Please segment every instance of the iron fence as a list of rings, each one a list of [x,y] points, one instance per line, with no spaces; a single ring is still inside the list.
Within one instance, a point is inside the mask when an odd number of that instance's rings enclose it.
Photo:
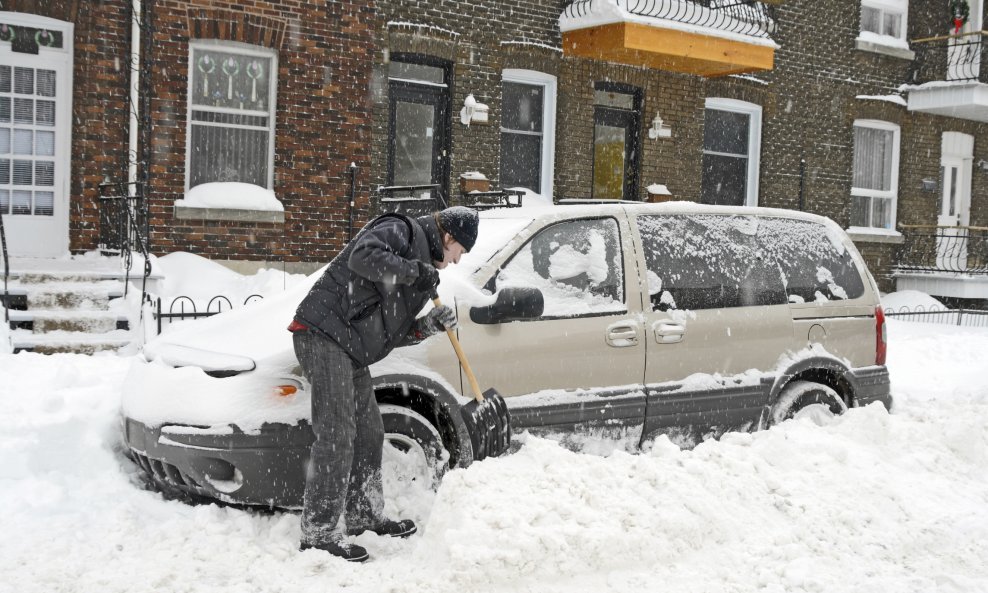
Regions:
[[[8,287],[9,275],[9,258],[8,254],[3,220],[3,216],[0,214],[0,253],[3,259],[3,295],[2,304],[4,311],[4,320],[5,326],[9,327],[9,304],[10,300]]]
[[[613,4],[634,15],[664,20],[760,38],[768,38],[775,29],[775,8],[763,2],[751,0],[574,0],[564,10],[564,16],[575,19],[589,16],[595,12],[595,7],[604,4]]]
[[[967,309],[951,309],[935,307],[928,308],[921,306],[913,307],[885,308],[884,312],[887,318],[898,319],[906,321],[952,325],[968,327],[988,328],[988,311]]]
[[[898,271],[945,272],[972,274],[988,274],[988,227],[963,227],[920,225],[899,225],[905,242],[899,248],[894,266]]]
[[[198,310],[194,299],[188,296],[181,295],[172,299],[167,313],[163,312],[161,297],[156,299],[153,314],[157,324],[157,333],[161,334],[163,327],[163,321],[167,320],[169,324],[174,320],[194,320],[212,316],[233,309],[232,301],[224,295],[217,295],[211,298],[202,312]],[[244,299],[243,306],[264,299],[263,295],[253,293]]]
[[[984,42],[985,34],[980,32],[942,36],[913,40],[911,46],[916,54],[909,77],[909,82],[915,84],[939,81],[955,81],[988,82],[988,77],[983,75],[981,65],[986,62],[986,55],[988,44]]]

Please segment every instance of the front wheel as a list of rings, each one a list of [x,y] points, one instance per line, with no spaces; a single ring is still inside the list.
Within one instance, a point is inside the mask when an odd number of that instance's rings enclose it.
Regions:
[[[442,476],[449,467],[449,455],[444,447],[438,430],[422,415],[408,408],[391,404],[381,404],[380,411],[384,425],[385,443],[383,457],[384,481],[392,483],[391,492],[410,489],[436,490]]]
[[[827,424],[847,410],[847,406],[839,394],[829,386],[809,381],[794,381],[786,385],[783,389],[769,414],[769,426],[774,425],[789,419],[809,419],[819,426]]]

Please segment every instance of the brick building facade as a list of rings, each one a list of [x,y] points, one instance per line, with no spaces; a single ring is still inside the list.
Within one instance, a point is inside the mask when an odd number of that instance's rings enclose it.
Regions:
[[[614,197],[647,201],[650,187],[664,186],[675,199],[711,201],[729,180],[708,163],[732,163],[741,182],[732,199],[751,205],[802,209],[828,216],[850,229],[884,290],[894,289],[893,266],[907,239],[898,231],[902,225],[936,225],[944,184],[941,173],[945,135],[973,140],[973,154],[964,157],[971,185],[966,226],[988,225],[988,180],[976,163],[987,158],[988,116],[944,115],[906,107],[921,83],[948,80],[948,68],[913,40],[942,36],[951,31],[946,11],[937,0],[791,0],[756,3],[774,47],[774,64],[749,73],[709,77],[680,67],[666,68],[585,55],[566,45],[560,19],[570,5],[592,6],[591,0],[544,2],[513,0],[486,3],[395,0],[361,3],[284,0],[143,0],[152,39],[145,61],[150,78],[145,126],[151,243],[156,253],[184,250],[244,267],[281,264],[298,272],[314,269],[340,250],[354,228],[384,207],[397,186],[431,185],[444,201],[458,202],[460,176],[471,171],[485,175],[494,189],[515,186],[523,178],[554,199]],[[69,237],[73,252],[97,247],[98,184],[126,177],[131,1],[0,0],[0,11],[74,23]],[[237,52],[277,66],[270,184],[285,213],[219,208],[193,210],[177,206],[193,177],[191,126],[254,117],[272,107],[242,113],[223,99],[199,113],[196,101],[206,72],[201,55],[213,50]],[[874,195],[855,191],[855,143],[896,138],[894,190]],[[750,133],[739,154],[717,152],[714,117],[743,122]],[[488,117],[462,124],[460,113],[470,98],[489,107]],[[865,19],[886,8],[878,23],[899,23],[899,29],[874,35]],[[631,130],[608,145],[596,140],[601,131]],[[979,32],[984,6],[974,1],[970,26]],[[411,116],[423,129],[404,132],[400,123]],[[216,73],[212,91],[227,81],[232,99],[234,83]],[[623,162],[636,166],[607,173],[603,165]],[[623,142],[625,152],[615,160],[613,148]],[[874,204],[892,204],[892,216]],[[351,173],[356,206],[350,209]],[[543,108],[535,117],[528,110],[533,104]]]

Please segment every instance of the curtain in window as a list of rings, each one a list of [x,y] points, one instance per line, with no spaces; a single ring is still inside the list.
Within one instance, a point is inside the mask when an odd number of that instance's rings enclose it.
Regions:
[[[853,187],[863,189],[882,191],[891,191],[892,154],[894,133],[890,130],[860,127],[854,127]]]

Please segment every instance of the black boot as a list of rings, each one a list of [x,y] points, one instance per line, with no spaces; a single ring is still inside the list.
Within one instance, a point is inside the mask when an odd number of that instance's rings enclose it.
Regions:
[[[311,544],[303,542],[300,546],[300,551],[304,551],[308,549],[316,549],[324,551],[350,562],[364,562],[370,557],[364,547],[347,542],[341,535],[337,534],[327,542],[318,544]]]
[[[391,537],[406,538],[415,533],[417,529],[413,521],[409,520],[397,520],[386,519],[381,522],[372,526],[356,526],[352,527],[348,526],[347,531],[347,535],[360,535],[366,531],[370,531],[378,535]]]

